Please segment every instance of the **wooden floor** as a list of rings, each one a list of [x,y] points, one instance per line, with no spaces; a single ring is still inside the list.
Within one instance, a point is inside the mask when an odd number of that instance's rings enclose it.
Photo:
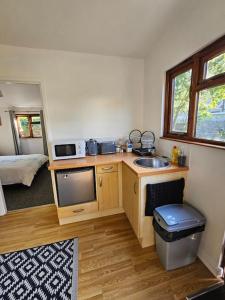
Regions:
[[[217,281],[199,260],[190,266],[173,271],[167,272],[163,270],[156,253],[153,247],[142,249],[139,244],[127,219],[124,214],[108,217],[72,224],[60,226],[58,224],[55,207],[53,206],[47,206],[38,208],[28,209],[10,213],[6,216],[0,217],[0,253],[4,253],[36,246],[74,237],[79,237],[79,299],[87,299],[91,300],[106,299],[131,299],[172,300],[185,299],[185,296],[190,293]]]

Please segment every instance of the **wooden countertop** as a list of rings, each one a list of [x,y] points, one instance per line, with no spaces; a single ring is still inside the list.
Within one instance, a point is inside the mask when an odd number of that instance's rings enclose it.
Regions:
[[[139,177],[146,176],[163,174],[184,171],[188,171],[189,167],[179,167],[176,165],[172,165],[169,167],[161,169],[157,169],[143,168],[138,166],[134,164],[134,160],[140,157],[132,153],[116,153],[118,154],[105,155],[91,156],[87,156],[84,158],[75,159],[61,160],[51,162],[48,169],[51,170],[59,170],[66,169],[83,167],[92,166],[102,165],[106,164],[119,163],[123,162],[135,172]]]

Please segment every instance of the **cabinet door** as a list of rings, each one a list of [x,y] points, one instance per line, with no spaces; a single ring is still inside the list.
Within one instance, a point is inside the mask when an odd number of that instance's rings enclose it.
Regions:
[[[139,199],[139,180],[138,176],[134,173],[125,165],[123,165],[123,206],[126,214],[134,231],[137,236],[138,238],[139,236]]]
[[[107,173],[97,174],[97,189],[99,205],[99,210],[106,210],[116,208],[120,207],[119,206],[119,193],[118,176],[118,172],[109,172],[111,173]]]
[[[129,174],[129,169],[124,165],[123,164],[122,175],[122,181],[123,199],[123,207],[127,217],[131,223],[132,216],[131,211],[132,213],[132,206],[133,188],[132,190],[133,182],[132,177],[130,173]]]
[[[139,180],[137,176],[134,176],[133,189],[132,206],[132,226],[137,236],[138,238],[139,236],[139,205],[140,201],[139,196]]]

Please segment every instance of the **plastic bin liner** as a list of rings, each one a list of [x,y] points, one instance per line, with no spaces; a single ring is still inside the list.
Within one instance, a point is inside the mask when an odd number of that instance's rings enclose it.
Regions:
[[[153,220],[153,225],[154,229],[160,236],[164,241],[168,242],[172,242],[183,238],[196,233],[204,231],[205,227],[205,225],[203,225],[181,231],[169,232],[161,227],[154,218]]]

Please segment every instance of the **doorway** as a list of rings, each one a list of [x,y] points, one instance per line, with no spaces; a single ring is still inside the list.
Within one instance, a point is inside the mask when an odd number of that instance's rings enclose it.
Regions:
[[[48,152],[44,116],[43,104],[40,86],[39,84],[23,83],[7,81],[0,81],[0,174],[0,178],[2,186],[7,209],[9,211],[54,203],[52,185],[50,173],[47,168],[48,164]]]

